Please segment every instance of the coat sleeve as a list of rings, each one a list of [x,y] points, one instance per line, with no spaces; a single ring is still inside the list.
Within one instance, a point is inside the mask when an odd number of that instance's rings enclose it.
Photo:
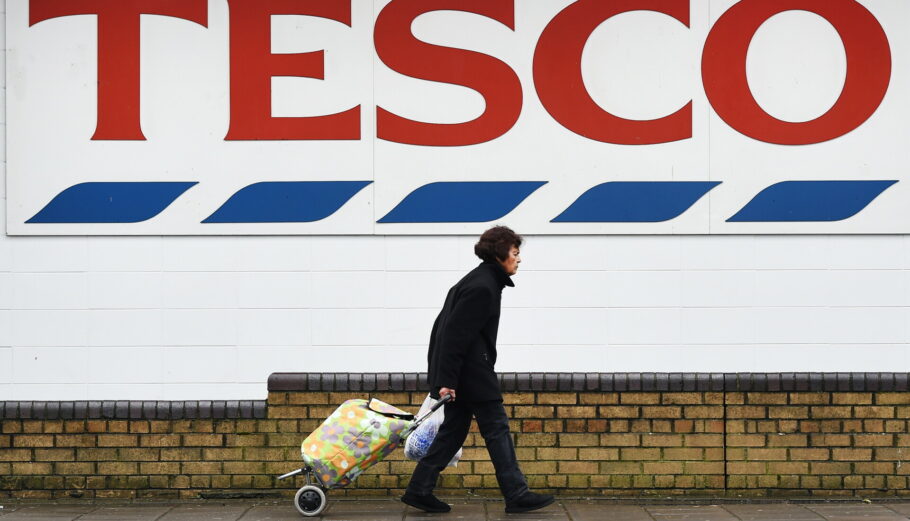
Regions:
[[[438,315],[433,324],[431,331],[428,349],[427,361],[428,363],[428,373],[431,372],[432,360],[434,355],[434,351],[436,347],[436,340],[438,328],[441,316],[442,314]]]
[[[460,373],[466,356],[471,345],[489,319],[493,301],[493,294],[489,288],[482,286],[468,287],[458,298],[448,319],[443,327],[439,340],[439,383],[441,387],[457,388]]]

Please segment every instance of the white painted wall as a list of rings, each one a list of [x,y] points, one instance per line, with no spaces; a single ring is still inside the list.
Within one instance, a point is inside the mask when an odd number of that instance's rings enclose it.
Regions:
[[[274,371],[424,371],[426,338],[447,289],[478,261],[472,255],[473,237],[452,236],[258,237],[0,237],[0,400],[91,399],[222,399],[263,398],[267,376]],[[904,371],[910,369],[910,236],[528,236],[515,288],[506,288],[500,332],[500,371]],[[5,228],[5,167],[0,188],[0,227]]]
[[[10,237],[0,237],[0,397],[7,399],[231,399],[264,397],[266,376],[275,371],[423,371],[429,330],[447,289],[478,261],[472,257],[473,237]],[[910,239],[903,236],[572,236],[531,236],[523,249],[524,262],[512,288],[504,290],[499,371],[893,371],[910,369]]]

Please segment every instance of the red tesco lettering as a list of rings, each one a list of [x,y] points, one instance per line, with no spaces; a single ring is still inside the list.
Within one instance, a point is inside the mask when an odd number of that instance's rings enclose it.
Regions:
[[[705,42],[701,68],[706,95],[714,111],[735,130],[758,141],[784,145],[807,145],[832,140],[858,128],[877,110],[887,91],[891,76],[891,52],[887,35],[872,13],[855,0],[741,0],[725,12],[712,27]],[[413,121],[376,106],[376,132],[379,139],[405,144],[431,146],[469,146],[490,141],[507,133],[517,123],[523,103],[523,88],[513,67],[487,54],[425,43],[413,36],[410,24],[423,13],[446,10],[462,11],[493,19],[511,31],[515,31],[515,0],[392,0],[378,15],[372,37],[377,55],[389,68],[409,77],[464,86],[476,91],[485,99],[485,112],[470,122],[447,124]],[[340,0],[226,0],[230,13],[230,125],[225,140],[357,140],[361,137],[359,104],[337,114],[309,117],[275,117],[271,115],[271,77],[288,76],[324,79],[325,54],[321,51],[293,54],[271,53],[271,16],[292,14],[319,17],[351,26],[351,3]],[[557,13],[543,30],[534,50],[532,75],[537,96],[554,120],[569,130],[588,139],[613,144],[658,144],[692,138],[692,101],[673,113],[654,120],[629,120],[611,114],[595,103],[582,80],[581,54],[592,32],[604,21],[624,12],[645,10],[661,13],[689,27],[689,0],[578,0]],[[823,17],[837,30],[846,51],[847,75],[841,96],[824,115],[807,122],[783,122],[764,111],[752,96],[746,76],[746,54],[756,30],[773,15],[790,10],[808,11]],[[145,140],[140,124],[139,16],[153,14],[194,22],[207,28],[207,0],[30,0],[30,26],[52,18],[90,14],[98,18],[98,112],[93,140]]]

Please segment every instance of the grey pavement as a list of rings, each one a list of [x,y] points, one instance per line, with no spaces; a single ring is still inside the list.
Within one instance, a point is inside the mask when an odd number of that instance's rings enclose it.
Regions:
[[[445,514],[426,514],[390,499],[329,499],[328,506],[319,518],[334,521],[395,521],[464,520],[503,521],[508,520],[551,521],[826,521],[907,521],[910,517],[910,502],[796,502],[693,504],[633,503],[627,500],[562,500],[542,510],[526,514],[504,514],[502,501],[475,499],[450,500],[453,506],[452,512]],[[0,521],[196,521],[294,521],[302,519],[289,500],[166,502],[98,503],[64,503],[0,502]]]

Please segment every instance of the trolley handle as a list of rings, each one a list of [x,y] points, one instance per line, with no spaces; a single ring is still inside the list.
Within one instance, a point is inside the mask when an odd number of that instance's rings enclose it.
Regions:
[[[448,394],[443,396],[432,407],[425,415],[419,418],[414,422],[413,427],[415,428],[432,415],[436,411],[452,399],[452,395]]]
[[[441,407],[452,399],[452,395],[450,394],[445,394],[447,395],[442,396],[440,400],[432,407],[430,413],[432,413],[439,409]]]

